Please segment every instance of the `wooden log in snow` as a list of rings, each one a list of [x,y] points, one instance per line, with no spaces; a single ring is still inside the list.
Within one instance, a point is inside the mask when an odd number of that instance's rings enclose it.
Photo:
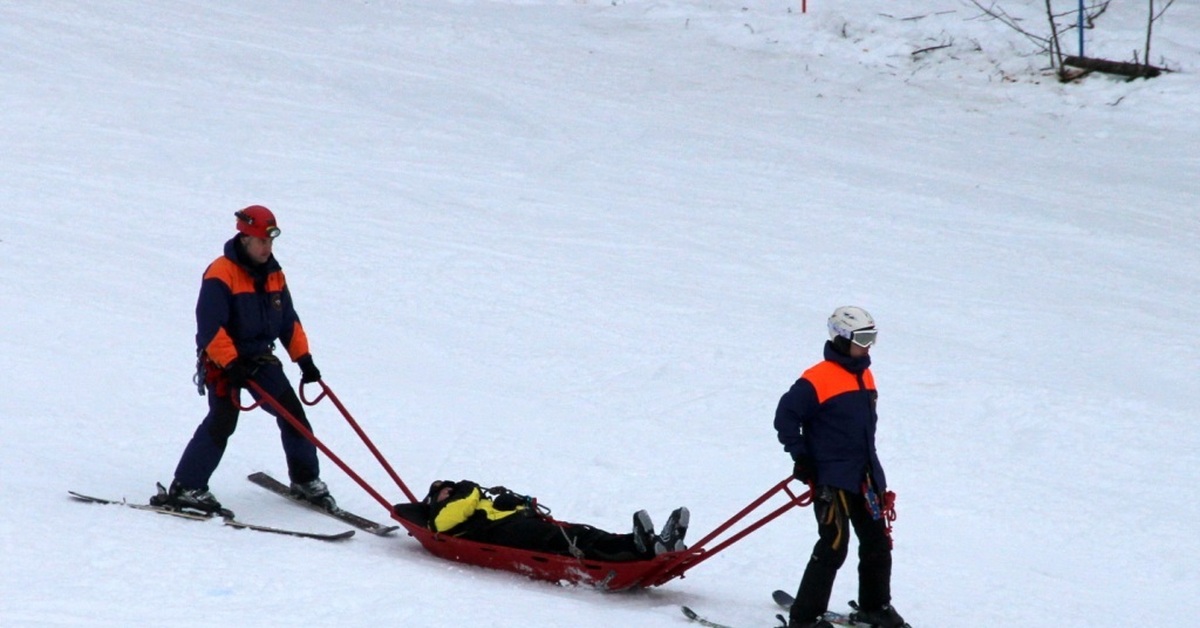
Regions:
[[[1119,62],[1101,59],[1073,56],[1066,56],[1063,61],[1064,65],[1095,71],[1135,78],[1152,78],[1158,76],[1163,70],[1157,67],[1143,64],[1124,62]]]

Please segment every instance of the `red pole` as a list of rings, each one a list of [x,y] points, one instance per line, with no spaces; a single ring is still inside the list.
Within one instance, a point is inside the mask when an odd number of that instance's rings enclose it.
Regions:
[[[774,495],[784,489],[794,478],[789,477],[781,481],[724,523],[698,542],[697,546],[702,546],[722,533],[760,506]],[[791,502],[787,507],[789,508],[795,505],[807,505],[811,500],[811,493],[805,493]],[[810,501],[802,501],[806,497]]]
[[[311,402],[304,398],[304,384],[301,384],[300,391],[302,400],[308,405],[314,405],[319,402],[322,397],[327,395],[360,438],[402,491],[411,503],[416,503],[417,499],[387,461],[381,453],[329,387],[322,381],[318,381],[323,390],[321,394]]]
[[[393,511],[392,504],[374,489],[335,454],[295,417],[289,412],[273,397],[254,381],[247,381],[247,386],[258,395],[261,401],[265,402],[307,439],[311,442],[345,472],[390,513]]]
[[[797,495],[787,486],[794,478],[788,477],[777,484],[699,541],[689,549],[681,552],[679,556],[666,563],[663,567],[648,575],[643,582],[648,585],[659,585],[680,575],[775,519],[793,507],[806,506],[812,502],[812,490]],[[788,502],[756,520],[710,549],[703,547],[755,510],[780,491],[786,492],[790,498]]]

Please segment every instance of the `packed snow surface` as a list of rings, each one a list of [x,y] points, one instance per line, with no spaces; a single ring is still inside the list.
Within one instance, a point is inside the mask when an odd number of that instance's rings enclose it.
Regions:
[[[0,3],[0,190],[0,624],[7,626],[684,626],[683,603],[735,627],[773,624],[772,589],[795,590],[816,534],[810,510],[792,511],[670,584],[614,595],[437,560],[406,535],[333,544],[268,535],[70,501],[67,490],[143,502],[171,472],[206,407],[193,386],[194,308],[201,273],[233,233],[235,209],[258,202],[274,209],[284,232],[275,245],[326,381],[414,491],[437,479],[472,479],[535,494],[559,517],[624,532],[640,507],[662,521],[674,506],[690,506],[694,541],[791,472],[771,426],[777,399],[821,353],[827,315],[840,304],[866,306],[882,329],[873,367],[881,392],[878,446],[898,501],[893,603],[915,627],[1127,626],[1146,617],[1193,618],[1198,577],[1200,341],[1200,175],[1200,4],[1178,1],[1155,26],[1150,61],[1176,71],[1132,83],[1098,74],[1060,85],[1031,40],[960,0],[819,1],[777,0],[448,0],[214,3],[133,1]],[[243,478],[257,469],[287,475],[274,421],[260,411],[244,414],[210,488],[245,521],[333,533],[346,527],[262,491]],[[1146,3],[1117,1],[1086,33],[1087,54],[1124,61],[1145,48]],[[403,497],[331,403],[309,409],[318,436],[390,500]],[[326,458],[322,473],[343,506],[383,521],[388,512]],[[1035,32],[1045,21],[1042,1],[1004,0],[1001,5]],[[836,609],[857,595],[853,553],[833,592]]]

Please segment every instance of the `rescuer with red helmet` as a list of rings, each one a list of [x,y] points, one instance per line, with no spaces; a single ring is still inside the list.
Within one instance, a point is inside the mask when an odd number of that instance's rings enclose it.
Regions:
[[[224,244],[224,254],[212,262],[204,273],[196,308],[198,361],[196,383],[201,394],[207,393],[209,411],[182,453],[170,486],[151,498],[150,504],[211,514],[224,512],[221,506],[209,490],[208,481],[219,464],[231,435],[235,431],[240,411],[236,400],[237,390],[251,380],[280,403],[283,408],[311,431],[304,409],[273,350],[279,341],[291,361],[300,365],[302,385],[322,379],[310,353],[307,335],[295,310],[283,271],[273,254],[273,244],[281,232],[274,213],[263,205],[252,205],[235,212],[237,234]],[[328,510],[337,507],[320,475],[315,445],[270,407],[263,408],[277,417],[293,494]],[[250,391],[257,401],[258,393]]]

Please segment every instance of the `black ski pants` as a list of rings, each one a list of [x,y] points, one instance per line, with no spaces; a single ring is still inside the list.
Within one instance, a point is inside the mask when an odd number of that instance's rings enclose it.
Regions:
[[[872,518],[864,496],[858,493],[821,485],[816,489],[813,508],[818,524],[819,537],[805,571],[790,614],[790,625],[797,625],[813,621],[827,610],[837,572],[847,559],[850,529],[858,538],[859,606],[866,609],[876,609],[890,603],[890,585],[892,561],[890,541],[888,537],[885,520]]]
[[[633,534],[614,534],[589,525],[554,521],[518,513],[499,520],[481,531],[463,537],[475,541],[553,554],[568,555],[603,561],[630,561],[643,560],[652,557],[637,551]]]

